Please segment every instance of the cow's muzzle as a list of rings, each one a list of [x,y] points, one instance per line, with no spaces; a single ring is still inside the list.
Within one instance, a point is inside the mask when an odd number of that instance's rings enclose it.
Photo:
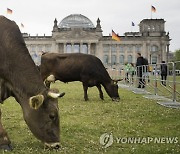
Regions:
[[[120,98],[112,98],[112,102],[113,101],[119,102],[120,100]]]
[[[58,142],[54,143],[45,143],[45,148],[48,149],[59,149],[60,147],[60,143]]]

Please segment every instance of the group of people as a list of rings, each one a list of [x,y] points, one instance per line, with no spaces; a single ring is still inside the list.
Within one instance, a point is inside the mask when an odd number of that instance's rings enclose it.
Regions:
[[[134,81],[135,70],[136,70],[136,74],[138,78],[139,79],[137,88],[145,88],[146,83],[145,79],[148,79],[148,82],[150,82],[149,76],[149,72],[153,71],[152,70],[152,67],[149,66],[148,61],[147,59],[142,56],[141,57],[141,53],[137,53],[136,69],[132,63],[125,63],[125,68],[124,66],[125,74],[125,81],[128,82],[133,83]],[[167,72],[167,65],[164,60],[163,62],[162,60],[161,66],[160,64],[161,81],[162,85],[166,86],[167,74],[168,70]]]

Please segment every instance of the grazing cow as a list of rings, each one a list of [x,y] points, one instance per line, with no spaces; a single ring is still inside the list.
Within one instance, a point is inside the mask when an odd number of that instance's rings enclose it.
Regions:
[[[41,75],[47,86],[50,86],[49,81],[52,81],[59,80],[63,82],[81,81],[83,85],[84,93],[84,98],[86,102],[88,99],[87,93],[88,87],[92,87],[95,86],[98,88],[100,97],[103,101],[103,93],[101,89],[101,85],[104,87],[107,93],[112,99],[113,100],[119,101],[118,87],[117,83],[119,80],[115,81],[111,79],[109,75],[101,61],[96,57],[92,55],[78,53],[66,54],[51,53],[47,53],[42,55],[40,69]]]
[[[60,94],[54,89],[53,91],[45,86],[41,77],[40,73],[32,60],[24,41],[21,33],[16,23],[8,19],[3,16],[0,16],[0,95],[0,102],[13,95],[22,108],[23,114],[24,119],[32,133],[39,139],[48,147],[53,148],[58,148],[60,140],[59,133],[60,132],[59,127],[58,104],[58,97],[64,96],[64,93]],[[11,150],[11,143],[9,138],[2,124],[1,117],[1,109],[0,112],[0,148],[3,149]]]

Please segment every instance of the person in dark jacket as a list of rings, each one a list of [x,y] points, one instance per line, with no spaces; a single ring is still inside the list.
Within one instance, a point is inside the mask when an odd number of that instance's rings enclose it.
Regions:
[[[137,53],[137,59],[136,63],[137,71],[137,76],[139,79],[139,83],[137,88],[145,88],[145,85],[143,77],[142,78],[143,73],[143,69],[142,68],[144,59],[143,58],[141,55],[141,53]]]
[[[161,83],[165,86],[166,86],[167,72],[167,65],[164,60],[163,62],[162,60],[161,69]]]

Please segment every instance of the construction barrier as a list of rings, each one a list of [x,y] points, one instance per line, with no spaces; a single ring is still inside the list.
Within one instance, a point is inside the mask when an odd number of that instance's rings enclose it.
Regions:
[[[125,65],[118,69],[109,69],[108,71],[112,79],[124,78],[123,83],[124,84],[130,87],[135,87],[139,89],[145,90],[152,94],[154,94],[156,96],[163,96],[174,102],[176,102],[180,101],[180,71],[179,69],[180,65],[180,61],[175,61],[177,62],[162,63],[156,64],[152,64],[135,67],[133,72],[126,70],[126,69]],[[162,65],[166,65],[167,70],[167,75],[162,74]],[[152,99],[152,95],[150,96]]]

